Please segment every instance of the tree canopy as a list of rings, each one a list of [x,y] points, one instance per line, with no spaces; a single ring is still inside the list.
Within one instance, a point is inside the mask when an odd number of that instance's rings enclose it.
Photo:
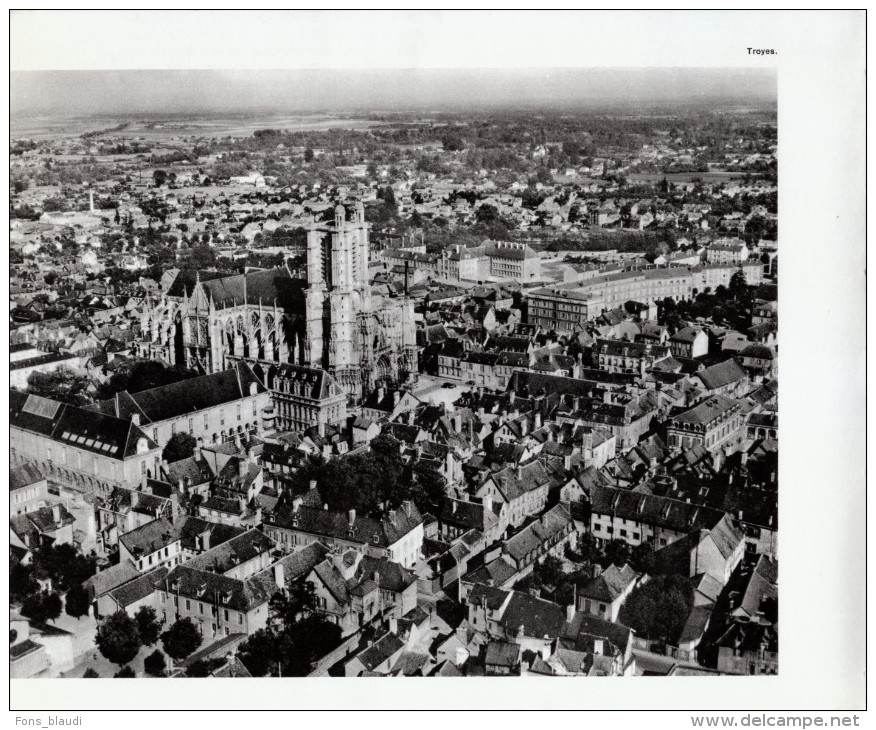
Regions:
[[[157,614],[154,608],[144,605],[139,608],[134,617],[137,624],[141,643],[145,646],[149,646],[154,644],[158,641],[161,625],[157,618]]]
[[[194,652],[200,646],[202,639],[200,631],[195,623],[190,618],[179,618],[172,626],[160,635],[165,653],[173,659],[177,661],[183,660]]]
[[[671,643],[677,640],[687,620],[693,605],[693,593],[689,580],[681,575],[667,575],[653,578],[633,591],[624,604],[619,615],[619,622],[637,631],[637,635],[647,638]]]
[[[191,457],[197,444],[195,437],[188,433],[184,432],[180,432],[173,435],[168,441],[162,453],[162,459],[167,462],[171,463]]]
[[[124,610],[120,610],[106,618],[98,627],[95,642],[101,653],[110,661],[123,666],[135,658],[141,646],[139,631],[136,621],[127,614]]]
[[[305,676],[310,673],[314,662],[337,646],[341,639],[341,628],[329,621],[318,608],[313,583],[301,580],[291,587],[287,596],[280,592],[273,596],[269,604],[269,619],[267,627],[254,633],[238,647],[239,657],[253,676],[260,676],[280,674],[284,676]]]

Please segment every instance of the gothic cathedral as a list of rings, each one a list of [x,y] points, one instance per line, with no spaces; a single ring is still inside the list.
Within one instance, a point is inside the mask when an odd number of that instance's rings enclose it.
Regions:
[[[286,267],[223,277],[211,272],[179,272],[158,301],[149,301],[141,318],[140,355],[208,372],[217,372],[244,358],[267,374],[275,364],[290,363],[327,370],[356,403],[380,384],[398,385],[417,376],[417,359],[413,304],[407,297],[390,298],[373,294],[368,283],[369,226],[364,219],[364,206],[358,202],[349,221],[345,208],[335,207],[333,224],[313,224],[308,231],[306,280],[295,279]]]

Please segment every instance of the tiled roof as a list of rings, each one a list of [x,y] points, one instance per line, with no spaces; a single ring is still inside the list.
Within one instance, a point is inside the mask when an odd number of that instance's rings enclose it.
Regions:
[[[710,390],[714,390],[739,381],[747,377],[745,372],[732,357],[725,361],[696,372],[695,376],[700,379],[706,389]]]
[[[138,453],[138,444],[142,441],[149,451],[159,449],[157,445],[138,427],[128,420],[58,402],[10,389],[10,426],[48,437],[57,442],[114,459],[122,460]]]
[[[739,405],[736,400],[716,394],[705,399],[695,406],[677,415],[673,416],[671,420],[673,424],[707,425]]]
[[[585,597],[608,602],[612,602],[622,595],[629,585],[637,579],[638,575],[628,564],[624,564],[620,569],[616,565],[611,565],[580,589],[579,595]]]
[[[10,480],[9,484],[10,490],[20,489],[29,486],[45,479],[44,476],[35,464],[28,462],[16,467],[10,468]]]
[[[550,481],[542,462],[534,461],[528,464],[517,467],[509,467],[493,474],[487,479],[493,481],[499,491],[508,503],[531,491],[547,485]]]
[[[533,522],[505,542],[504,549],[514,559],[519,562],[543,545],[554,540],[571,527],[572,519],[568,510],[564,505],[558,504],[546,512],[537,520]]]
[[[683,533],[688,533],[701,529],[709,529],[716,525],[725,515],[723,511],[714,509],[655,495],[646,495],[606,486],[594,486],[591,491],[591,510],[594,515],[613,515],[618,518],[640,523],[653,525]]]
[[[251,529],[228,540],[190,559],[185,565],[192,569],[212,571],[218,573],[226,573],[238,565],[272,550],[276,543],[259,530]]]
[[[190,413],[233,402],[250,395],[250,387],[254,383],[256,392],[263,393],[267,390],[256,377],[251,368],[246,362],[241,361],[232,368],[221,372],[190,378],[170,384],[132,394],[125,391],[118,393],[115,398],[97,405],[101,411],[128,420],[134,415],[139,415],[143,424],[155,423],[175,418]]]
[[[160,584],[168,573],[167,567],[160,567],[109,591],[109,595],[115,600],[120,607],[126,607],[150,595],[154,592],[156,585]]]
[[[119,542],[135,557],[151,554],[175,542],[180,538],[178,532],[168,519],[159,518],[134,529],[120,536]]]
[[[381,518],[354,515],[352,528],[348,513],[300,505],[296,513],[293,505],[287,503],[271,516],[264,519],[265,524],[308,533],[319,537],[336,538],[364,544],[368,543],[381,547],[388,547],[408,534],[418,525],[422,523],[422,517],[414,503],[409,502],[396,510],[393,516],[386,515]]]
[[[367,648],[357,655],[358,660],[362,663],[366,670],[372,671],[389,659],[400,652],[404,649],[404,644],[399,637],[392,633],[387,633]]]

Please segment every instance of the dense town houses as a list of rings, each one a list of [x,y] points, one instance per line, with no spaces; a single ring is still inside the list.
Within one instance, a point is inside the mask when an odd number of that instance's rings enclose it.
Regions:
[[[778,671],[778,344],[774,118],[757,111],[758,125],[701,151],[685,142],[700,120],[608,139],[600,121],[588,131],[552,117],[541,141],[508,127],[499,164],[470,141],[488,127],[385,120],[366,133],[339,131],[345,141],[273,130],[222,139],[171,137],[194,158],[157,150],[121,129],[88,138],[20,142],[12,161],[11,288],[10,485],[12,676],[83,676],[106,659],[94,643],[100,626],[153,612],[161,633],[193,625],[197,641],[189,654],[173,660],[162,638],[123,664],[144,675],[146,656],[157,650],[169,676],[311,675],[316,676],[588,676],[771,674]],[[92,155],[107,177],[90,183],[41,184],[68,156]],[[727,154],[738,163],[706,183],[685,166],[713,169]],[[44,611],[57,593],[63,610],[55,635]],[[296,657],[270,650],[295,645]]]

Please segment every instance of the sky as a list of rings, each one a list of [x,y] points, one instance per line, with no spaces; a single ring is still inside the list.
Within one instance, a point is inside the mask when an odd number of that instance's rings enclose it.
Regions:
[[[775,101],[776,75],[757,69],[410,69],[351,69],[270,71],[265,70],[36,71],[11,73],[10,100],[12,116],[50,115],[211,113],[256,111],[292,114],[319,111],[419,109],[441,111],[478,108],[589,108],[613,105],[732,101],[761,103]]]
[[[727,50],[714,43],[716,26],[729,33],[733,27],[751,28],[744,14],[625,11],[176,11],[12,11],[10,15],[10,99],[12,115],[270,111],[285,113],[368,108],[411,108],[444,109],[507,106],[607,104],[721,99],[775,101],[777,76],[774,64],[749,57],[739,47],[723,62]],[[677,39],[686,39],[682,53]]]

